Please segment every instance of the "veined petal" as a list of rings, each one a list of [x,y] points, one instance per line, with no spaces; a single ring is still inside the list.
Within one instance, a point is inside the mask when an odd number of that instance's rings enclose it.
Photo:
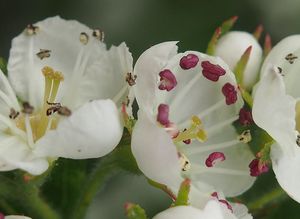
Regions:
[[[230,203],[231,207],[232,205],[234,215],[239,219],[253,219],[252,215],[248,213],[248,209],[245,205],[237,203]]]
[[[34,155],[29,147],[17,137],[11,136],[6,136],[2,135],[0,143],[0,171],[6,171],[16,169],[22,169],[28,172],[33,175],[38,175],[42,173],[47,170],[49,164],[46,158],[39,158]]]
[[[85,104],[81,107],[72,113],[72,115],[60,122],[56,130],[51,130],[37,142],[35,153],[41,156],[60,157],[79,159],[94,158],[103,156],[112,151],[119,142],[122,136],[123,127],[121,123],[118,111],[115,104],[110,100],[96,100]]]
[[[30,219],[32,218],[24,216],[16,215],[8,215],[10,216],[5,216],[4,219]]]
[[[35,23],[34,26],[39,28],[35,34],[28,34],[26,30],[17,37],[13,39],[8,64],[9,79],[17,94],[23,101],[27,101],[36,108],[42,107],[44,87],[44,78],[40,70],[45,66],[50,66],[56,70],[63,73],[65,80],[64,85],[60,88],[59,95],[60,97],[68,87],[72,87],[82,76],[90,65],[100,58],[104,51],[106,51],[104,44],[92,36],[93,31],[86,26],[76,21],[72,20],[67,21],[57,16]],[[80,39],[82,32],[88,36],[88,40],[86,44],[82,43]],[[46,49],[50,51],[45,52]]]
[[[295,130],[296,124],[295,120],[296,116],[296,100],[290,96],[286,94],[285,87],[283,79],[281,75],[274,71],[273,66],[270,65],[268,71],[262,77],[259,83],[255,92],[254,98],[253,111],[253,118],[256,124],[269,133],[279,144],[283,152],[290,155],[294,154],[297,147],[296,141],[297,137],[297,131]]]
[[[149,178],[155,181],[166,185],[170,187],[178,188],[182,180],[181,175],[181,168],[179,164],[178,152],[170,137],[163,128],[159,128],[154,120],[147,115],[141,108],[138,115],[138,120],[133,131],[132,140],[132,152],[137,162],[139,167],[144,174]]]
[[[256,82],[260,67],[262,59],[262,49],[258,42],[252,34],[246,32],[238,31],[231,31],[224,35],[219,41],[216,47],[216,54],[214,55],[221,57],[229,66],[231,70],[234,70],[238,62],[243,54],[249,46],[252,46],[251,54],[244,73],[244,83],[247,89],[251,89],[255,82]]]
[[[142,54],[137,61],[134,68],[134,74],[137,75],[136,86],[134,87],[135,93],[139,106],[145,110],[153,107],[153,103],[155,99],[155,91],[157,88],[158,74],[165,65],[166,65],[167,61],[177,53],[177,48],[175,40],[174,42],[169,42],[161,43],[151,47]]]
[[[128,85],[126,81],[127,73],[132,73],[132,69],[133,63],[132,56],[128,48],[124,42],[118,46],[113,46],[107,51],[102,51],[102,54],[99,54],[98,59],[93,62],[90,66],[88,66],[84,74],[80,80],[79,80],[68,89],[67,97],[64,100],[66,105],[71,106],[77,107],[90,100],[103,99],[112,99],[119,107],[124,100],[128,94]],[[76,91],[76,98],[72,98],[72,97]]]
[[[273,144],[271,150],[272,167],[275,174],[278,182],[282,188],[286,191],[289,196],[295,200],[300,203],[300,192],[299,188],[300,172],[300,149],[299,147],[295,148],[295,150],[293,156],[289,156],[283,152],[282,148],[283,147],[278,144]]]

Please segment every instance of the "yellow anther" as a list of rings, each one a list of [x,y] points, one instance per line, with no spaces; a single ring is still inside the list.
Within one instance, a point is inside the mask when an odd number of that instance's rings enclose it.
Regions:
[[[179,158],[179,160],[182,171],[187,171],[191,169],[191,164],[189,160],[184,154],[179,152],[178,154]]]
[[[56,71],[52,74],[54,75],[52,76],[54,80],[56,80],[63,81],[64,79],[64,77],[62,73],[58,71]]]
[[[202,122],[200,118],[196,116],[192,116],[192,120],[193,124],[198,126],[202,124]]]
[[[52,77],[53,73],[54,75],[54,70],[50,67],[49,66],[45,66],[44,68],[43,66],[42,72],[45,77]]]
[[[201,142],[205,142],[207,139],[207,135],[205,131],[206,130],[200,129],[196,134],[196,136],[197,140]]]

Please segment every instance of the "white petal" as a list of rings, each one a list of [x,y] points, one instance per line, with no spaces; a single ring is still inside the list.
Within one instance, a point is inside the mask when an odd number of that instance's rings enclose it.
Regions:
[[[192,219],[235,219],[236,217],[232,214],[228,212],[224,212],[221,207],[220,205],[221,204],[216,201],[209,201],[203,210],[198,209],[190,206],[179,206],[171,208],[168,209],[160,213],[153,218],[154,219],[181,219],[185,218]]]
[[[153,107],[153,104],[155,97],[154,95],[157,88],[157,80],[158,74],[165,65],[167,61],[177,53],[177,49],[176,42],[165,42],[151,47],[142,54],[137,61],[134,68],[134,72],[137,76],[136,85],[134,88],[137,101],[140,107],[144,109],[149,109],[149,107]]]
[[[216,47],[215,55],[220,57],[229,65],[231,70],[235,70],[234,69],[237,63],[243,54],[249,46],[252,46],[251,54],[244,74],[244,84],[247,89],[251,89],[255,83],[257,79],[258,74],[262,59],[262,49],[257,40],[253,36],[253,35],[246,32],[238,31],[231,31],[224,35],[219,41]]]
[[[164,129],[158,127],[155,121],[147,115],[140,109],[138,116],[138,120],[134,128],[132,138],[132,152],[137,162],[139,167],[144,174],[149,178],[155,181],[166,185],[172,187],[179,188],[179,185],[183,179],[181,177],[181,168],[180,168],[177,150],[171,139]]]
[[[277,73],[273,70],[272,66],[269,66],[269,71],[263,76],[258,85],[254,98],[253,111],[253,118],[256,124],[266,131],[278,142],[284,153],[293,154],[295,149],[297,147],[296,142],[297,136],[297,132],[295,131],[296,123],[295,121],[296,113],[295,114],[296,103],[295,99],[285,93],[285,88],[282,76]]]
[[[236,203],[230,203],[231,207],[232,205],[234,215],[239,219],[251,219],[253,218],[251,214],[248,213],[248,209],[245,205]]]
[[[92,36],[92,30],[76,21],[72,20],[67,21],[57,16],[48,18],[33,25],[40,27],[36,35],[28,36],[25,31],[13,39],[8,62],[8,70],[9,78],[17,94],[22,100],[27,101],[36,108],[42,106],[44,91],[44,78],[41,72],[42,68],[47,65],[63,73],[65,79],[64,83],[59,92],[59,96],[64,93],[65,88],[70,86],[82,76],[88,67],[97,60],[106,49],[104,44],[100,42]],[[36,55],[41,49],[46,49],[51,50],[50,57],[41,59]],[[83,31],[89,36],[89,42],[85,45],[79,41],[79,37]]]
[[[29,148],[28,145],[21,141],[18,137],[6,136],[2,135],[0,143],[0,171],[6,171],[16,169],[22,169],[34,175],[38,175],[46,171],[48,167],[48,163],[46,158],[39,158],[35,156]]]
[[[75,107],[81,105],[86,102],[90,100],[101,99],[112,99],[119,106],[128,94],[128,86],[125,79],[127,73],[132,73],[132,69],[133,63],[132,56],[128,48],[124,42],[117,47],[113,45],[110,50],[106,51],[102,51],[102,54],[98,56],[94,63],[87,67],[85,74],[69,90],[69,99],[67,96],[64,100],[66,105]],[[77,97],[73,99],[74,91]]]
[[[261,77],[265,75],[268,71],[270,65],[272,65],[277,68],[277,66],[281,68],[284,75],[284,80],[286,87],[286,93],[296,98],[300,97],[299,81],[300,79],[299,73],[300,63],[300,35],[294,35],[285,38],[278,43],[271,51],[266,58],[262,67],[261,73]],[[292,64],[286,59],[288,54],[292,54],[297,57]]]
[[[300,148],[296,148],[294,154],[291,156],[288,155],[283,153],[281,147],[277,144],[273,144],[271,150],[272,167],[275,174],[278,182],[283,189],[289,194],[289,196],[295,200],[300,203],[300,192],[299,188],[300,172]]]
[[[9,216],[5,216],[5,218],[3,219],[32,219],[30,218],[25,216],[15,215],[11,215]]]
[[[42,156],[63,157],[76,159],[97,158],[105,155],[112,151],[119,142],[122,136],[123,127],[121,123],[117,109],[114,103],[110,100],[98,100],[96,101],[88,102],[77,110],[73,112],[71,116],[60,122],[56,130],[51,130],[42,138],[37,143],[35,153]]]

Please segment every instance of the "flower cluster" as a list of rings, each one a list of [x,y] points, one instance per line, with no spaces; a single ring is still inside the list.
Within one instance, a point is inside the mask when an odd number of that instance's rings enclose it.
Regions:
[[[262,32],[262,26],[258,27],[254,34],[238,31],[229,31],[237,17],[224,22],[215,32],[206,52],[193,51],[177,52],[177,41],[158,43],[142,53],[133,67],[133,59],[125,43],[107,49],[104,41],[104,33],[99,29],[91,29],[76,21],[68,21],[58,17],[53,17],[37,23],[28,25],[20,35],[13,39],[7,66],[7,76],[0,71],[0,130],[1,134],[0,147],[0,171],[22,170],[32,175],[40,175],[51,168],[59,157],[75,159],[99,158],[111,153],[118,145],[123,136],[130,136],[130,150],[140,170],[150,182],[168,193],[173,201],[172,207],[156,215],[153,219],[185,218],[196,219],[252,219],[245,205],[230,202],[226,199],[240,195],[249,189],[255,181],[256,177],[268,171],[271,165],[281,186],[292,198],[300,203],[300,190],[298,186],[300,175],[300,106],[299,101],[300,91],[297,81],[300,66],[298,62],[300,39],[298,35],[287,37],[271,50],[270,37],[266,35],[264,50],[258,42]],[[127,216],[138,215],[142,218],[146,218],[145,213],[138,205],[126,204]],[[251,144],[256,140],[258,131],[268,137],[260,141],[259,150]],[[138,108],[131,109],[135,98]],[[15,218],[11,216],[0,216],[0,218]]]

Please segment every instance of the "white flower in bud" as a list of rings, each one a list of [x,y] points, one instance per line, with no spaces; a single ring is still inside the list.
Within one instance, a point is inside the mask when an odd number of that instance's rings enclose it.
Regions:
[[[251,51],[250,57],[247,64],[244,74],[243,84],[245,85],[245,88],[250,90],[257,81],[260,68],[262,60],[262,49],[258,42],[252,34],[246,32],[238,31],[231,31],[221,37],[216,46],[215,55],[221,57],[229,66],[232,71],[233,71],[236,65],[240,59],[243,54],[249,46],[252,46]]]
[[[208,201],[204,209],[197,208],[190,206],[178,206],[170,208],[160,213],[153,217],[153,219],[181,219],[185,218],[192,219],[252,219],[252,216],[247,213],[245,214],[240,212],[244,211],[244,207],[238,207],[238,214],[240,215],[235,215],[220,202],[219,202],[215,200],[210,200],[212,201]]]
[[[226,196],[235,196],[242,193],[252,185],[255,179],[250,176],[248,165],[254,157],[244,139],[241,141],[232,124],[239,119],[239,111],[243,105],[243,101],[238,89],[234,75],[221,59],[193,51],[177,54],[176,42],[165,42],[152,47],[142,54],[135,65],[134,72],[137,78],[134,89],[139,107],[138,120],[134,128],[132,139],[132,151],[140,168],[146,176],[155,181],[166,185],[177,192],[179,185],[185,177],[190,178],[195,186],[199,183],[201,188],[210,185],[219,190],[223,190]],[[210,190],[203,189],[204,196],[210,195]]]
[[[121,105],[122,100],[128,95],[128,86],[125,80],[126,73],[132,71],[132,58],[125,44],[107,50],[105,44],[93,37],[82,38],[83,32],[85,36],[92,35],[93,30],[76,21],[67,21],[57,17],[52,17],[32,25],[39,30],[32,34],[22,33],[13,40],[8,63],[8,80],[0,71],[0,152],[0,172],[20,168],[34,175],[43,173],[48,168],[48,158],[59,157],[78,159],[101,157],[113,150],[121,138],[123,128],[118,109]],[[21,99],[22,103],[18,101],[17,96]]]
[[[262,67],[261,75],[261,79],[257,86],[254,96],[253,117],[257,125],[266,130],[276,142],[271,148],[271,153],[272,167],[276,175],[277,180],[283,189],[296,201],[300,202],[300,191],[299,187],[300,175],[300,112],[300,106],[299,102],[300,92],[300,87],[298,83],[300,79],[300,61],[298,57],[300,57],[300,35],[294,35],[284,39],[273,48],[266,58]]]

